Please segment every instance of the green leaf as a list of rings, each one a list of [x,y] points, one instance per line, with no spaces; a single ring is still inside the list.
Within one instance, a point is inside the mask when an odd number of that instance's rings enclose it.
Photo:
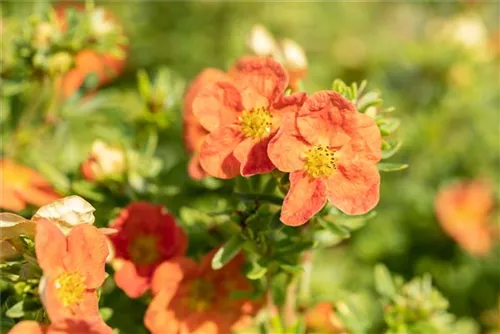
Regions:
[[[261,278],[265,275],[267,271],[267,267],[264,267],[260,265],[257,261],[252,261],[251,264],[251,270],[245,275],[251,280],[256,280]]]
[[[378,105],[383,101],[380,98],[380,94],[377,92],[369,92],[365,94],[357,101],[356,105],[359,112],[363,112],[364,111],[371,106]]]
[[[375,287],[378,293],[384,296],[391,298],[396,294],[396,288],[394,282],[388,269],[382,264],[379,264],[375,266],[374,274],[375,278]]]
[[[387,159],[391,157],[396,153],[398,152],[402,145],[402,141],[398,140],[394,140],[392,141],[384,141],[382,153],[382,159]]]
[[[303,272],[304,270],[301,266],[297,266],[284,264],[280,264],[280,268],[289,273],[293,274],[297,274]]]
[[[99,309],[99,312],[103,320],[104,321],[108,321],[112,316],[114,311],[113,309],[108,307],[104,307]]]
[[[340,226],[335,223],[328,221],[324,219],[318,219],[321,225],[331,233],[337,236],[342,239],[346,239],[350,237],[350,232],[347,228]]]
[[[379,171],[388,172],[398,171],[403,170],[409,167],[409,165],[408,164],[394,163],[379,163],[377,166]]]
[[[24,305],[24,301],[20,301],[7,310],[5,314],[6,314],[7,317],[14,318],[20,318],[24,316],[24,311],[23,307]]]
[[[233,259],[240,251],[242,247],[243,241],[240,235],[241,234],[237,234],[232,237],[217,251],[212,260],[212,269],[216,270],[220,269]]]
[[[378,125],[383,136],[389,135],[391,134],[399,128],[401,121],[397,118],[384,118],[378,122]]]
[[[146,71],[142,69],[140,69],[137,73],[137,77],[138,89],[141,97],[144,101],[148,101],[150,97],[150,82],[149,77]]]

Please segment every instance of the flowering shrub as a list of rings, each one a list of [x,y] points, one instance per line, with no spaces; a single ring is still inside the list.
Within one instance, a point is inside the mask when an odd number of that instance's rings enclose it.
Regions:
[[[443,75],[451,92],[429,97],[421,76],[396,73],[391,63],[399,50],[395,46],[384,63],[364,63],[380,52],[376,47],[367,49],[357,37],[341,36],[329,54],[343,70],[329,70],[330,59],[318,60],[319,37],[329,40],[320,30],[303,39],[303,46],[286,36],[274,37],[263,25],[248,26],[247,53],[239,30],[219,30],[208,46],[198,30],[180,43],[175,38],[199,24],[189,14],[212,17],[220,8],[219,26],[225,26],[224,12],[247,17],[236,8],[257,8],[250,4],[205,3],[111,4],[105,8],[92,2],[60,2],[35,5],[28,19],[21,21],[23,6],[9,4],[0,24],[2,34],[0,177],[0,212],[1,333],[169,334],[286,333],[381,333],[472,334],[495,327],[494,307],[499,293],[493,283],[500,275],[493,265],[498,236],[494,197],[489,181],[473,181],[446,185],[434,195],[435,189],[451,175],[488,175],[489,155],[475,155],[475,142],[461,161],[453,164],[453,150],[461,147],[450,132],[448,156],[437,158],[418,154],[446,151],[432,140],[440,130],[422,108],[422,100],[440,103],[438,108],[452,108],[474,72],[464,64],[492,59],[486,40],[471,41],[487,33],[466,19],[432,23],[443,30],[428,40],[451,52],[463,52],[463,63],[439,70],[425,68],[449,58],[440,54],[429,60],[424,54],[414,55],[428,73]],[[142,47],[157,35],[140,30],[144,22],[158,30],[180,22],[163,43],[144,53]],[[292,20],[270,13],[300,39]],[[407,108],[400,113],[384,104],[383,97]],[[470,137],[487,147],[491,139],[481,133]],[[366,76],[384,88],[384,95],[362,78]],[[471,45],[481,45],[481,57],[470,55]],[[315,13],[293,17],[323,17],[322,8]],[[468,165],[469,154],[474,157],[474,168]],[[292,3],[282,12],[293,13]],[[454,119],[439,121],[455,126]],[[414,139],[404,145],[402,137]],[[303,8],[321,8],[306,3]]]

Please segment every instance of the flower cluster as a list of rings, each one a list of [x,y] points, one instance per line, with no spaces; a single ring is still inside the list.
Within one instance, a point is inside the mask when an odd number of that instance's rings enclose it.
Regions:
[[[295,226],[303,224],[321,210],[328,199],[335,207],[348,214],[364,214],[378,204],[380,178],[376,165],[381,159],[381,135],[374,118],[357,111],[355,105],[340,94],[333,91],[319,91],[308,96],[302,91],[287,95],[285,91],[289,84],[287,72],[281,64],[270,58],[253,57],[240,59],[227,75],[216,71],[204,72],[197,78],[186,96],[185,106],[186,140],[191,151],[195,152],[189,173],[196,179],[206,174],[227,180],[240,175],[245,177],[268,173],[276,169],[290,174],[290,188],[284,200],[281,219],[284,224]]]

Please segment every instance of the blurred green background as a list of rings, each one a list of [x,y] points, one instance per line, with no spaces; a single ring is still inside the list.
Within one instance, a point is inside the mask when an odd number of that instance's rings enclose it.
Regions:
[[[450,301],[452,312],[461,316],[478,317],[482,312],[495,306],[500,295],[500,250],[497,245],[486,258],[476,258],[463,251],[441,229],[435,217],[434,198],[439,187],[455,179],[466,178],[485,178],[490,180],[498,198],[500,162],[500,71],[499,62],[500,44],[499,3],[474,1],[382,2],[201,2],[96,1],[117,15],[124,26],[130,42],[126,72],[112,85],[120,90],[136,86],[136,70],[144,68],[150,71],[165,65],[188,82],[205,67],[227,68],[238,58],[248,53],[247,36],[254,24],[261,23],[278,38],[291,38],[302,46],[308,56],[309,70],[304,86],[308,92],[330,88],[333,80],[338,77],[348,83],[368,79],[369,88],[382,90],[385,104],[396,107],[395,115],[403,120],[399,135],[404,141],[402,150],[391,160],[410,164],[409,169],[398,173],[383,174],[380,205],[376,209],[378,215],[348,241],[333,249],[317,254],[313,286],[315,298],[336,301],[359,293],[361,299],[368,297],[361,294],[372,285],[373,265],[382,261],[393,271],[407,278],[429,272],[437,286]],[[158,151],[166,166],[161,178],[164,184],[193,191],[184,172],[187,159],[182,149],[179,117],[162,137],[173,139]],[[3,15],[30,13],[36,4],[28,3],[2,2]],[[175,212],[191,201],[188,194],[169,198],[168,207]]]

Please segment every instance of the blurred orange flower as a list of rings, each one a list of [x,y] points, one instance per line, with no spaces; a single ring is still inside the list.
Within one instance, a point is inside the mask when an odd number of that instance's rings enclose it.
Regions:
[[[44,277],[41,283],[41,298],[51,322],[57,322],[63,318],[74,317],[99,317],[97,289],[101,286],[105,278],[105,261],[108,254],[108,249],[105,236],[94,226],[86,224],[78,225],[72,228],[67,238],[56,224],[47,220],[39,220],[36,224],[35,247],[38,262],[44,273]]]
[[[379,195],[380,176],[376,166],[381,157],[381,135],[374,119],[357,111],[354,105],[338,93],[331,91],[322,91],[312,94],[296,114],[287,114],[283,120],[280,129],[269,145],[268,151],[270,159],[280,171],[290,172],[290,189],[283,203],[281,218],[283,223],[293,226],[304,224],[325,205],[327,199],[336,207],[347,214],[353,215],[365,213],[371,209],[378,203]]]
[[[49,325],[42,325],[34,321],[28,320],[22,321],[14,326],[9,332],[9,334],[112,334],[113,330],[104,323],[100,317],[89,317],[85,318],[65,318]]]
[[[275,168],[267,154],[268,143],[279,127],[282,116],[288,109],[288,105],[283,105],[284,91],[288,82],[288,76],[282,65],[270,58],[259,58],[254,57],[240,59],[230,72],[234,82],[218,82],[204,87],[194,100],[193,107],[193,112],[202,126],[210,132],[206,137],[202,145],[200,153],[200,162],[204,170],[210,175],[224,179],[233,178],[240,174],[244,176],[248,176],[270,172]],[[288,103],[296,103],[300,98],[287,98]]]
[[[19,211],[24,209],[28,204],[32,204],[36,206],[41,206],[49,203],[61,197],[55,193],[48,181],[35,171],[27,167],[15,163],[7,159],[0,159],[0,207],[10,211]]]
[[[124,152],[119,148],[113,147],[100,140],[95,140],[92,145],[91,151],[87,160],[82,163],[81,168],[82,173],[85,179],[89,181],[101,181],[109,179],[119,179],[124,173],[126,166],[126,162]]]
[[[118,232],[109,237],[115,249],[115,258],[112,263],[116,271],[114,276],[117,285],[130,297],[137,298],[149,289],[154,271],[164,261],[175,257],[184,255],[187,247],[187,238],[182,228],[177,225],[175,219],[160,206],[144,202],[136,202],[127,206],[109,227],[115,228]]]
[[[489,218],[493,205],[493,197],[491,189],[485,181],[461,181],[446,186],[440,189],[436,197],[435,204],[437,217],[444,231],[460,245],[464,249],[474,255],[486,255],[492,246],[493,240],[493,233],[492,229],[489,225]]]
[[[319,333],[330,334],[347,334],[347,332],[344,328],[342,324],[336,316],[333,307],[333,305],[327,302],[319,302],[312,308],[307,311],[305,315],[305,319],[307,328]]]
[[[202,88],[205,86],[218,81],[230,81],[229,75],[219,70],[211,68],[207,68],[196,77],[190,85],[186,92],[184,97],[183,114],[183,127],[184,143],[187,151],[192,154],[188,167],[189,176],[194,179],[199,180],[206,176],[206,173],[201,166],[199,160],[199,152],[204,139],[209,132],[203,127],[193,113],[193,103],[195,98]]]
[[[223,334],[230,333],[232,329],[240,328],[246,325],[249,317],[256,312],[256,307],[261,303],[242,299],[237,299],[230,295],[236,291],[252,291],[248,280],[240,273],[244,257],[238,256],[217,272],[211,269],[211,260],[216,251],[212,251],[204,256],[199,263],[183,257],[165,262],[157,269],[152,282],[152,290],[155,296],[148,308],[145,317],[145,326],[154,334]]]

